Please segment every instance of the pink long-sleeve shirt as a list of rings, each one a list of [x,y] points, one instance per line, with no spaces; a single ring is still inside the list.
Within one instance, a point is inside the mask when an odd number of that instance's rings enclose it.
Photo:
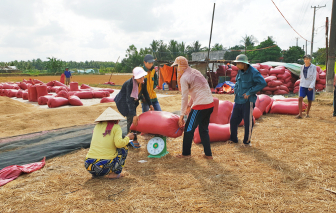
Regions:
[[[192,106],[190,107],[193,108],[196,106],[203,105],[207,105],[213,103],[213,99],[211,91],[208,83],[204,77],[198,70],[188,67],[184,72],[180,79],[182,96],[181,111],[181,115],[185,115],[188,106]],[[188,97],[189,93],[191,97],[189,104],[188,103]]]

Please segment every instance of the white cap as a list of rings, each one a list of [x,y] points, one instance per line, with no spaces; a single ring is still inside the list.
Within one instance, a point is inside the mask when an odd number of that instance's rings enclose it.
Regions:
[[[144,70],[142,67],[136,67],[133,69],[133,73],[134,79],[139,79],[147,75],[147,72],[145,71]]]

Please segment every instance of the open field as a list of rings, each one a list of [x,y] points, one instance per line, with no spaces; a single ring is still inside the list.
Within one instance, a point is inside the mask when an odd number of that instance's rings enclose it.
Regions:
[[[311,118],[296,120],[294,116],[271,114],[263,115],[256,123],[252,137],[252,147],[246,148],[222,142],[212,143],[214,161],[202,159],[202,145],[192,145],[192,159],[178,159],[174,157],[182,151],[182,138],[168,139],[167,143],[169,154],[161,159],[147,159],[146,142],[145,137],[139,136],[142,148],[138,150],[130,149],[125,168],[127,176],[118,180],[91,179],[91,175],[85,170],[83,161],[88,150],[84,149],[73,153],[48,160],[44,168],[31,174],[24,175],[0,188],[0,212],[336,212],[336,195],[323,189],[327,188],[336,191],[336,145],[336,118],[332,116],[332,95],[324,93],[318,96],[312,107]],[[77,107],[58,109],[40,109],[28,104],[19,103],[6,97],[0,97],[0,126],[1,124],[0,137],[5,137],[39,131],[91,123],[109,106],[115,109],[115,103],[99,104],[88,107]],[[176,92],[162,92],[176,95],[158,99],[164,111],[175,111],[180,109],[181,95]],[[213,95],[221,100],[233,101],[233,95]],[[243,128],[239,128],[239,139],[243,138]],[[138,160],[146,160],[146,163],[139,163]],[[142,110],[138,106],[138,114]]]

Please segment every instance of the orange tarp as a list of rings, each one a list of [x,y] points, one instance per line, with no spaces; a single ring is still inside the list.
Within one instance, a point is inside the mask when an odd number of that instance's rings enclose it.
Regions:
[[[177,72],[176,68],[165,65],[161,68],[160,69],[160,75],[159,86],[162,87],[162,85],[165,81],[166,82],[170,84],[172,80],[175,81],[177,80]]]

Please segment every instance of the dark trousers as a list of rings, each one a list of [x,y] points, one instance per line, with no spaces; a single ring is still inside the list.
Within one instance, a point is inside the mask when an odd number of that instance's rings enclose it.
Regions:
[[[135,116],[127,116],[127,133],[131,132],[130,131],[130,126],[131,126],[133,122],[133,117]]]
[[[208,128],[209,124],[210,116],[213,111],[213,106],[212,108],[201,110],[194,110],[192,109],[189,114],[187,121],[185,125],[183,141],[183,144],[182,155],[190,155],[191,153],[192,140],[193,140],[195,130],[198,125],[199,129],[199,132],[201,140],[201,142],[204,148],[204,152],[206,156],[212,156],[212,152],[211,151],[209,133]]]
[[[250,143],[252,133],[253,125],[254,127],[253,120],[253,110],[255,106],[256,105],[252,102],[248,102],[244,104],[239,104],[235,103],[233,109],[233,110],[230,121],[230,129],[231,135],[230,140],[233,142],[238,143],[238,139],[237,135],[238,127],[242,120],[243,119],[244,119],[245,133],[243,143],[247,144]]]

